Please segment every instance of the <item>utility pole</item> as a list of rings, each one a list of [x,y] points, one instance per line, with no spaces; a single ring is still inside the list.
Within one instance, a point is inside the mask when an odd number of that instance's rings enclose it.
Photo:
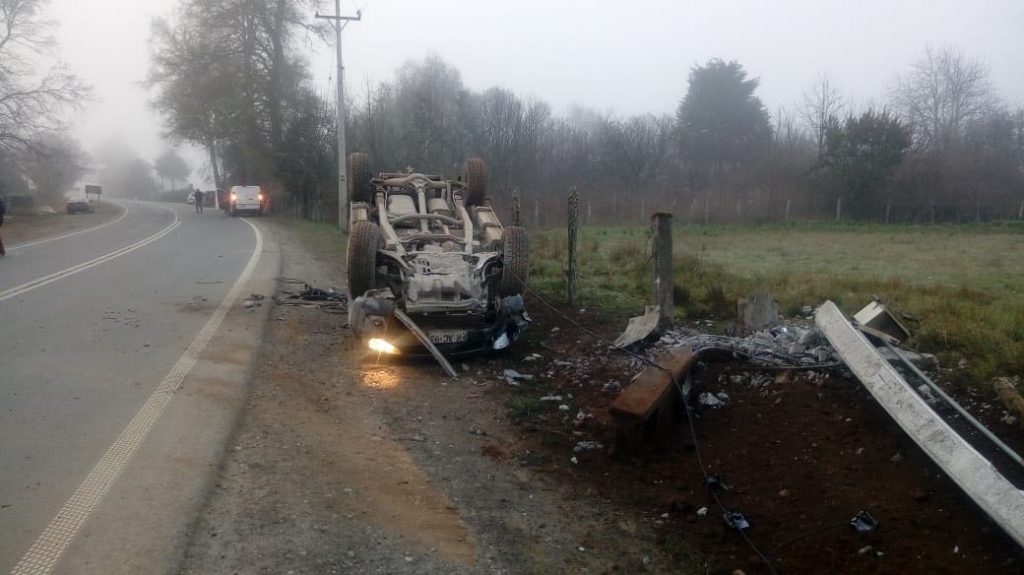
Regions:
[[[349,206],[347,186],[345,136],[345,112],[342,51],[341,31],[348,21],[361,21],[361,11],[357,11],[355,17],[340,16],[340,0],[335,0],[335,15],[323,15],[316,13],[315,18],[332,20],[335,29],[337,64],[337,119],[338,177],[339,227],[343,233],[348,233],[349,217]]]

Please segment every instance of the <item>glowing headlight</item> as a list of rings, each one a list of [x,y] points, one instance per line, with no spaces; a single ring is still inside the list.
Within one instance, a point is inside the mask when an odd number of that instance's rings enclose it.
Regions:
[[[368,342],[368,347],[372,350],[380,353],[393,354],[398,354],[399,350],[392,344],[382,339],[376,338],[371,338]]]
[[[259,192],[257,196],[259,201],[262,201],[263,199],[263,194]]]
[[[237,194],[235,193],[231,193],[230,195],[230,199],[233,201],[237,199]]]

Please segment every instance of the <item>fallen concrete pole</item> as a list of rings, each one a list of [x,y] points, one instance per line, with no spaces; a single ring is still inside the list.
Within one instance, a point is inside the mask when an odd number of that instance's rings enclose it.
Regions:
[[[617,432],[614,453],[616,457],[631,457],[642,453],[646,444],[663,429],[668,427],[678,417],[681,398],[673,383],[683,383],[696,358],[688,349],[674,348],[662,354],[656,361],[657,367],[649,366],[636,377],[611,404],[610,412],[617,423]]]
[[[1009,535],[1024,548],[1024,493],[1013,485],[983,456],[949,426],[912,388],[892,365],[883,358],[863,334],[850,323],[835,304],[829,300],[815,311],[815,321],[844,362],[886,411],[929,457],[980,507]]]

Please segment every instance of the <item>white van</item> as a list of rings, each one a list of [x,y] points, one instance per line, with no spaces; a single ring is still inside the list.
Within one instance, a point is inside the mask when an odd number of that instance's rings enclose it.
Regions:
[[[264,213],[266,206],[266,197],[259,186],[234,186],[230,189],[228,213],[232,216],[236,216],[240,213],[248,212],[260,215]]]

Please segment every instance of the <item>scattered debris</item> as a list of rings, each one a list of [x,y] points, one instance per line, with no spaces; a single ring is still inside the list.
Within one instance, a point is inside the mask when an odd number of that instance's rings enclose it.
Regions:
[[[724,406],[726,402],[717,397],[713,394],[709,392],[704,392],[699,395],[698,400],[700,404],[708,407],[717,408]]]
[[[707,515],[708,511],[708,509],[705,505],[696,511],[696,513],[699,517],[703,517]]]
[[[530,374],[524,374],[512,369],[504,369],[502,376],[506,382],[514,386],[518,386],[521,380],[526,381],[530,381],[534,380],[534,376]]]
[[[304,287],[303,291],[297,292],[282,290],[278,293],[286,297],[273,296],[273,301],[278,305],[294,305],[306,307],[316,307],[327,313],[348,314],[348,302],[347,295],[332,288],[325,290],[314,287],[300,280],[287,279],[286,283],[301,283]],[[278,281],[284,281],[280,277]]]
[[[616,393],[622,390],[622,385],[618,381],[612,380],[602,385],[602,391],[606,393]]]
[[[550,395],[548,396],[544,396],[539,399],[539,401],[544,402],[562,402],[562,395]]]
[[[910,333],[888,310],[880,301],[876,299],[854,314],[853,318],[861,330],[890,343],[896,344],[909,338]]]
[[[595,441],[579,441],[575,446],[573,450],[576,453],[587,451],[591,451],[604,449],[604,445],[599,442]]]
[[[660,314],[660,306],[648,306],[645,310],[644,315],[635,317],[629,319],[626,329],[613,343],[614,347],[624,348],[642,341],[648,337],[657,330]]]
[[[748,529],[750,526],[749,522],[741,512],[730,512],[722,515],[727,525],[732,528],[741,531]]]

